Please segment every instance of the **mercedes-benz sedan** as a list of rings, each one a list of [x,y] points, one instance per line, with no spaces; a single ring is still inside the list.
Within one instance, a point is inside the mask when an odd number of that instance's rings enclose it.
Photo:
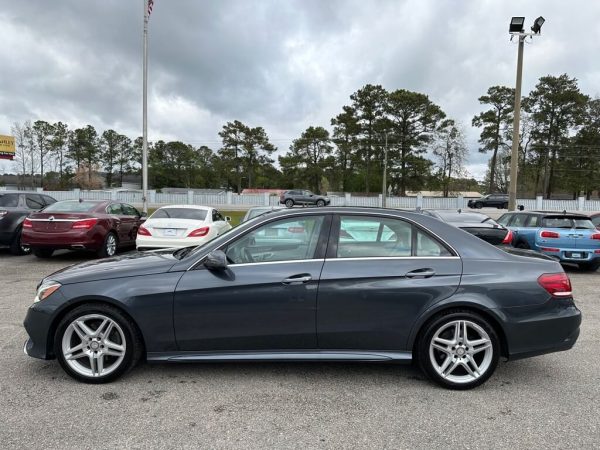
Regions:
[[[572,298],[570,281],[558,263],[541,255],[534,258],[504,251],[435,218],[419,214],[382,209],[320,208],[274,212],[247,222],[200,247],[134,254],[72,266],[43,279],[24,322],[29,336],[23,350],[30,356],[43,359],[57,358],[66,372],[78,380],[94,383],[108,382],[124,374],[143,358],[150,362],[254,361],[344,361],[417,363],[432,380],[448,388],[464,389],[478,386],[492,375],[500,358],[517,359],[571,348],[578,338],[581,315]],[[287,227],[290,233],[272,232]]]

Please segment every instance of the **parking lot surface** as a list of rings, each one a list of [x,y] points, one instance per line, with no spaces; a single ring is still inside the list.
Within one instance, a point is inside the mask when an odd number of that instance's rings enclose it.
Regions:
[[[21,323],[35,294],[34,289],[42,277],[65,266],[90,258],[87,254],[63,253],[45,262],[32,256],[13,257],[4,249],[0,250],[0,444],[2,448],[394,448],[600,448],[600,273],[584,273],[568,268],[578,306],[583,312],[582,330],[578,343],[571,351],[500,364],[494,376],[483,386],[468,392],[448,391],[429,383],[419,371],[409,366],[317,363],[142,365],[118,381],[107,385],[87,385],[74,381],[63,372],[56,361],[43,361],[24,356],[22,349],[26,334]]]

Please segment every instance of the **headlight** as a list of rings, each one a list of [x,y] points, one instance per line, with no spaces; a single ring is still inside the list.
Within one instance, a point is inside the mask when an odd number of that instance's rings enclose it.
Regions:
[[[34,300],[34,303],[38,302],[45,299],[60,288],[62,284],[52,281],[45,282],[38,288],[36,296]]]

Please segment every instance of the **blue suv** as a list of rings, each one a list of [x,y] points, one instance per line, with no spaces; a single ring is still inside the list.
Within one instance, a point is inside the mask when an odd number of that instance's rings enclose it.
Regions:
[[[600,266],[600,231],[594,225],[588,216],[576,214],[549,212],[513,212],[504,214],[497,222],[513,231],[514,235],[513,244],[518,248],[535,250],[564,262],[575,263],[582,269],[596,271]]]

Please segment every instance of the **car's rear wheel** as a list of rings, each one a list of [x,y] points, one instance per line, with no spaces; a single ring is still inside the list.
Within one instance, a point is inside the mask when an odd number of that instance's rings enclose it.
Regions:
[[[482,384],[492,375],[496,368],[500,354],[500,346],[498,337],[492,326],[481,316],[469,311],[456,310],[440,314],[427,324],[418,343],[417,352],[417,358],[422,369],[433,381],[447,388],[463,390],[473,388]]]
[[[502,204],[500,208],[501,209],[508,209],[508,203],[506,202]]]
[[[317,201],[316,204],[317,207],[324,207],[325,205],[325,201],[320,199],[320,200]]]
[[[578,266],[581,270],[590,271],[597,271],[600,267],[600,260],[595,261],[582,263],[579,263]]]
[[[287,199],[285,202],[286,207],[288,208],[292,208],[294,205],[294,201],[291,199]]]
[[[10,245],[10,250],[11,254],[18,256],[25,255],[31,253],[31,247],[22,245],[21,240],[21,230],[18,230],[16,233],[14,238]]]
[[[54,253],[54,249],[50,248],[41,248],[37,247],[39,248],[33,248],[32,251],[35,256],[39,258],[50,258],[53,254]]]
[[[135,366],[141,358],[143,347],[141,337],[135,325],[117,309],[111,306],[102,304],[92,304],[81,306],[68,313],[61,321],[57,328],[54,340],[54,351],[60,364],[69,375],[80,381],[97,384],[109,382],[119,377]]]
[[[107,257],[111,257],[115,255],[117,250],[117,237],[113,232],[109,232],[105,237],[102,247],[97,252],[98,257],[102,258]]]

